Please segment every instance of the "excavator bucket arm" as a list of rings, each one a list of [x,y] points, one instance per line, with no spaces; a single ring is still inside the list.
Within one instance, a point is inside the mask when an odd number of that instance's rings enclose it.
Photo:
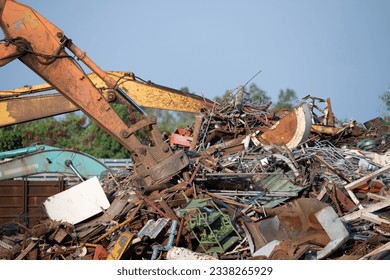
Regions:
[[[62,95],[55,93],[47,94],[53,91],[53,87],[48,84],[40,84],[42,85],[28,86],[6,91],[0,91],[0,127],[12,125],[75,111],[80,109],[75,106]],[[124,89],[136,103],[143,107],[157,109],[194,113],[199,113],[202,108],[213,106],[214,102],[206,98],[193,94],[184,92],[150,82],[146,82],[136,78],[134,73],[115,71],[110,71],[106,73],[115,80],[118,86]],[[112,89],[108,88],[105,84],[96,74],[92,73],[87,76],[109,102],[123,102],[123,99],[118,99]],[[28,110],[29,114],[25,114]]]
[[[20,53],[17,58],[69,100],[75,106],[79,108],[103,129],[131,152],[135,166],[134,185],[150,185],[168,180],[181,171],[188,165],[189,161],[183,150],[176,153],[174,153],[166,142],[164,143],[157,126],[157,119],[152,116],[147,116],[139,122],[129,127],[122,120],[95,86],[73,57],[67,51],[72,52],[76,59],[83,62],[89,69],[103,80],[107,87],[112,89],[119,96],[127,101],[142,113],[143,111],[121,88],[117,87],[115,80],[110,77],[68,38],[64,34],[61,30],[33,9],[27,6],[11,0],[0,0],[0,25],[5,35],[4,45],[15,45]],[[143,145],[133,133],[144,127],[149,128],[154,145],[150,146]],[[9,57],[9,53],[2,46],[0,56],[0,60],[5,57]]]

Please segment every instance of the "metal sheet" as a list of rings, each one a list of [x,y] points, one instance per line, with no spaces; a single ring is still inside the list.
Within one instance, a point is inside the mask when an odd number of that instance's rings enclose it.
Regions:
[[[72,224],[75,224],[95,215],[96,214],[102,212],[102,209],[107,209],[110,205],[110,204],[96,176],[56,195],[47,198],[43,204],[46,210],[48,215],[52,220],[56,220],[68,222]]]
[[[148,221],[144,227],[138,232],[137,236],[141,238],[144,236],[148,236],[152,239],[156,238],[161,231],[166,225],[169,221],[171,219],[165,218],[161,218],[156,221],[154,220],[148,220]]]
[[[314,214],[315,216],[322,226],[330,238],[331,240],[325,247],[325,248],[317,253],[317,259],[323,259],[332,253],[336,250],[349,239],[349,233],[331,206],[328,206]]]
[[[289,114],[282,119],[271,128],[267,131],[260,135],[260,139],[258,139],[268,145],[286,145],[289,149],[293,148],[297,146],[301,143],[307,140],[308,136],[309,136],[312,123],[311,119],[312,117],[310,110],[306,104],[303,105],[294,109],[294,111]]]
[[[126,250],[130,243],[132,239],[135,234],[127,231],[126,231],[122,233],[121,233],[114,246],[110,252],[107,258],[107,260],[120,260],[123,254]]]
[[[12,180],[7,180],[3,181],[0,181],[0,226],[5,223],[15,221],[19,217],[18,221],[24,223],[29,227],[34,227],[45,214],[42,208],[42,204],[45,199],[66,189],[66,181],[61,180],[53,181],[44,181]]]
[[[285,205],[274,209],[275,216],[262,220],[256,223],[249,222],[245,222],[246,231],[250,239],[253,244],[251,245],[254,256],[258,250],[270,243],[274,241],[286,241],[297,242],[296,246],[305,246],[305,244],[314,244],[321,245],[325,247],[331,240],[321,223],[316,219],[315,214],[328,206],[327,204],[317,200],[318,199],[304,198],[299,198]]]

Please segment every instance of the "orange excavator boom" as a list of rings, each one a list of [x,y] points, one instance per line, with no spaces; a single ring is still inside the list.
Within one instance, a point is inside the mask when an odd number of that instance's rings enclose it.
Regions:
[[[144,114],[143,109],[126,93],[124,89],[118,86],[116,81],[111,77],[96,64],[66,36],[64,32],[33,9],[26,5],[10,0],[0,0],[0,25],[5,35],[5,39],[0,42],[0,61],[2,66],[17,58],[60,93],[75,106],[79,108],[109,134],[131,152],[134,163],[134,169],[133,184],[148,186],[169,180],[175,175],[179,173],[188,165],[189,161],[184,151],[173,152],[168,144],[164,142],[158,129],[156,117],[145,115],[142,120],[129,126],[125,124],[99,90],[80,66],[79,61],[83,62],[91,72],[95,73],[114,94],[116,98],[120,98],[126,101],[142,114]],[[153,145],[148,146],[141,143],[134,133],[141,128],[148,128]]]

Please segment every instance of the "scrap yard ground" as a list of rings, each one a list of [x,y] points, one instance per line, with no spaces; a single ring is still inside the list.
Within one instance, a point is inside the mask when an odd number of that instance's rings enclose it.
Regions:
[[[353,122],[341,124],[332,114],[324,115],[330,102],[322,104],[323,108],[313,106],[314,97],[304,104],[305,112],[301,117],[297,108],[280,116],[274,114],[263,104],[248,101],[237,104],[237,95],[229,100],[203,111],[194,124],[185,129],[179,129],[167,139],[173,149],[186,151],[190,159],[188,169],[165,182],[139,188],[131,175],[131,166],[110,172],[99,181],[92,183],[96,188],[104,190],[102,206],[81,219],[76,218],[87,202],[73,203],[71,207],[81,208],[73,214],[67,211],[57,194],[43,201],[41,214],[29,221],[32,226],[28,229],[21,218],[2,224],[0,249],[2,259],[77,259],[222,259],[384,259],[388,258],[390,226],[388,213],[390,205],[389,190],[389,127],[379,118],[360,124]],[[291,133],[301,135],[298,142],[291,141],[286,144],[273,144],[285,138],[292,139]],[[59,218],[47,207],[48,201],[62,209]],[[83,188],[85,198],[94,196],[92,188]],[[297,128],[298,117],[306,119],[305,126]],[[275,127],[279,130],[277,134],[272,134]],[[69,186],[61,194],[73,189]]]

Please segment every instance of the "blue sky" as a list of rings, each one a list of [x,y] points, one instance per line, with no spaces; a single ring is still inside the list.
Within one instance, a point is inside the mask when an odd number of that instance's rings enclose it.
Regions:
[[[225,91],[244,84],[257,72],[262,71],[253,81],[275,101],[281,89],[292,88],[300,99],[308,94],[323,98],[330,97],[336,117],[340,119],[355,119],[361,122],[383,115],[385,111],[379,96],[390,89],[390,0],[330,0],[326,1],[308,0],[244,0],[240,1],[224,0],[204,1],[153,0],[135,1],[116,0],[104,1],[61,0],[41,1],[26,0],[21,2],[31,6],[55,24],[99,65],[105,70],[132,71],[139,77],[173,88],[187,87],[192,91],[210,98],[223,95]],[[14,61],[0,69],[0,88],[7,89],[40,83],[40,79],[19,61]]]

